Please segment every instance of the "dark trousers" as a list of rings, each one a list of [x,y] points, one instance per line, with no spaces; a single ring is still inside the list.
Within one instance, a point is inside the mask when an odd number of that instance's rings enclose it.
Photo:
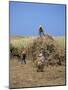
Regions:
[[[45,36],[44,32],[39,32],[40,37],[43,36]]]
[[[23,57],[22,60],[22,64],[24,62],[25,65],[26,63],[26,61]]]

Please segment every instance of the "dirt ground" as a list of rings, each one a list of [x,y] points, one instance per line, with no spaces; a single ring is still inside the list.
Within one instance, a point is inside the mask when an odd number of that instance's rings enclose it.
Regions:
[[[19,62],[15,57],[14,59],[10,60],[9,64],[10,62],[10,70],[9,68],[10,76],[10,88],[19,88],[24,87],[22,88],[26,87],[30,87],[41,86],[49,86],[53,85],[51,86],[56,85],[65,85],[65,66],[64,65],[60,66],[45,66],[44,71],[45,72],[37,72],[35,67],[33,66],[32,62],[28,60],[27,63],[28,64],[21,64],[20,60]]]

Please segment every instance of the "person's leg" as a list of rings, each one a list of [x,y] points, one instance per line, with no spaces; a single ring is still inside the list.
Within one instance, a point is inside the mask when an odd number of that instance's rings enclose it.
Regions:
[[[45,36],[44,32],[42,32],[43,36]]]
[[[42,33],[43,32],[39,32],[40,38]]]
[[[24,58],[23,60],[26,65],[26,60]]]
[[[37,72],[40,72],[40,66],[37,67]]]
[[[45,68],[42,66],[40,66],[39,71],[41,72],[45,71],[43,69]]]
[[[23,58],[21,58],[21,64],[23,64]]]

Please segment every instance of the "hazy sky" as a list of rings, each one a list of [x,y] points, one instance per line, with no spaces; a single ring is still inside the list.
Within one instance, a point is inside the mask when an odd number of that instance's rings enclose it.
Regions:
[[[52,4],[43,4],[33,3],[17,2],[12,2],[11,0],[10,5],[10,34],[13,35],[29,35],[27,36],[34,35],[38,35],[38,31],[40,23],[43,27],[45,32],[46,32],[52,35],[60,36],[65,35],[65,5],[61,4],[63,5],[58,4],[60,5],[56,4],[58,5]]]

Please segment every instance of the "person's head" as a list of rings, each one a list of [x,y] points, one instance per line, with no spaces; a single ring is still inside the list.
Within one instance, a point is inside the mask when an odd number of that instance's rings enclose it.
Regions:
[[[39,27],[42,27],[41,23]]]
[[[42,50],[45,48],[41,47],[41,51]]]
[[[24,47],[22,50],[22,54],[26,53],[26,51]]]
[[[43,51],[44,49],[45,48],[41,48],[40,51]]]
[[[42,27],[41,23],[39,27]]]

